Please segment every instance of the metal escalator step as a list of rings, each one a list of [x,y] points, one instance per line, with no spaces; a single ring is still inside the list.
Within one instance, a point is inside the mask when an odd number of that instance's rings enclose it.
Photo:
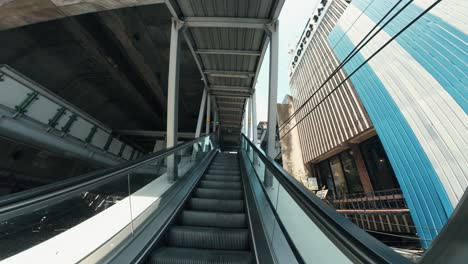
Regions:
[[[169,247],[162,247],[152,252],[149,258],[148,264],[249,264],[253,263],[253,257],[250,251],[219,250],[196,249]]]
[[[182,213],[182,225],[195,226],[211,227],[232,228],[246,228],[246,215],[243,213],[235,213],[213,212],[207,212],[195,211],[183,210]]]
[[[214,181],[202,180],[199,186],[199,187],[203,188],[216,189],[232,189],[237,190],[241,189],[241,183],[239,182],[230,182]]]
[[[222,176],[223,177],[234,177],[238,178],[242,175],[238,174],[228,174],[221,172],[208,172],[204,175]]]
[[[209,168],[209,170],[216,170],[233,171],[240,172],[240,170],[238,166],[229,166],[215,165],[211,165]]]
[[[236,172],[240,171],[240,170],[239,166],[223,165],[212,165],[207,169],[212,170],[219,170],[228,171],[226,170],[232,171],[236,171]]]
[[[199,198],[219,199],[224,200],[236,200],[243,199],[243,192],[240,190],[217,189],[210,189],[198,188],[193,192],[193,196]]]
[[[215,174],[232,175],[240,175],[240,171],[236,171],[221,169],[223,170],[217,170],[209,169],[208,172],[208,174]]]
[[[213,199],[195,198],[191,198],[188,203],[188,207],[192,210],[204,211],[219,212],[242,213],[244,210],[244,200],[223,200]]]
[[[218,161],[214,161],[210,164],[212,165],[216,165],[215,166],[219,165],[220,166],[227,166],[238,167],[239,165],[239,163],[238,162],[228,161],[222,161],[224,162]]]
[[[239,164],[225,163],[213,163],[210,165],[210,169],[212,167],[217,167],[226,168],[226,167],[230,168],[234,168],[238,169],[239,168]]]
[[[248,240],[249,236],[248,229],[229,229],[205,227],[179,226],[173,226],[169,229],[168,236],[168,246],[176,247],[210,249],[245,250],[249,248]]]
[[[241,180],[240,176],[230,176],[214,175],[208,174],[203,177],[203,180],[214,181],[231,182],[240,182]]]

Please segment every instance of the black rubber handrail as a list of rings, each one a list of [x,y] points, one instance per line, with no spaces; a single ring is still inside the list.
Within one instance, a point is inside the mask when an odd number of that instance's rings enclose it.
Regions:
[[[81,176],[76,177],[47,185],[29,190],[2,197],[0,197],[0,215],[11,210],[13,205],[23,203],[28,200],[32,200],[57,191],[79,185],[79,188],[82,188],[89,184],[94,184],[97,182],[120,176],[127,171],[146,165],[150,162],[173,154],[178,151],[205,139],[215,134],[211,133],[184,143],[179,144],[173,147],[149,154],[138,159],[121,163],[112,167],[85,174]]]
[[[400,255],[384,244],[365,232],[318,198],[300,182],[290,175],[277,163],[256,146],[244,135],[242,135],[243,139],[255,152],[258,158],[260,158],[266,167],[304,212],[321,230],[335,245],[355,263],[412,263]]]

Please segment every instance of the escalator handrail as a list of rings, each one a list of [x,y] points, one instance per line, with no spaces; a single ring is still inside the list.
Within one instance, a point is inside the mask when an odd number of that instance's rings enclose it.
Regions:
[[[51,194],[56,192],[58,196],[60,191],[66,189],[74,190],[78,188],[82,188],[87,186],[104,180],[108,180],[113,177],[118,177],[127,171],[146,165],[150,162],[166,157],[173,154],[178,151],[203,140],[208,137],[215,135],[211,133],[199,137],[187,142],[182,143],[170,148],[155,152],[134,160],[121,163],[114,166],[85,174],[84,175],[61,181],[25,191],[5,196],[0,198],[0,215],[20,207],[26,206],[52,197]]]
[[[265,154],[264,151],[255,146],[243,133],[242,135],[243,140],[255,151],[257,155],[281,185],[304,212],[321,230],[327,237],[349,257],[353,259],[353,262],[362,263],[412,263],[400,255],[384,244],[368,234],[326,204],[317,197],[301,183],[289,174],[276,162]]]

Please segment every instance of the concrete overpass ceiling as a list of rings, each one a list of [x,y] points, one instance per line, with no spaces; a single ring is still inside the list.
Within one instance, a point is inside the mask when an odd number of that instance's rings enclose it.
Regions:
[[[58,19],[0,31],[0,64],[7,64],[31,79],[52,91],[105,124],[114,130],[122,129],[165,130],[167,84],[170,37],[171,14],[163,3],[111,10]],[[181,49],[179,126],[181,131],[191,132],[195,129],[198,111],[204,86],[193,56],[186,44],[182,42]],[[8,6],[22,1],[12,1],[1,8],[0,13],[4,13]],[[47,20],[46,15],[51,13],[43,10],[38,20]],[[8,27],[3,23],[14,21],[10,18],[0,23],[0,28]],[[43,1],[31,1],[30,6]],[[29,21],[22,21],[24,25]],[[21,11],[27,14],[26,10]]]

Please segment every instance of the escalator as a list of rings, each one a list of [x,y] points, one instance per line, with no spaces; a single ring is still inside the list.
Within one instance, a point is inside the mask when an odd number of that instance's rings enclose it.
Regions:
[[[236,154],[216,154],[216,156],[183,209],[176,218],[176,222],[170,226],[163,244],[151,253],[148,263],[160,264],[181,263],[237,263],[242,264],[253,263],[253,258],[251,250],[247,220],[244,204],[244,194],[242,188],[240,169]]]
[[[110,263],[175,264],[314,263],[408,263],[410,262],[356,226],[317,198],[243,135],[237,154],[221,153],[215,136],[211,134],[115,167],[85,175],[80,177],[0,199],[0,243],[0,262],[5,263]],[[427,252],[439,252],[445,245],[436,242],[437,247]],[[459,259],[467,251],[458,251],[453,256]],[[431,259],[423,258],[423,263],[431,263]],[[463,216],[456,211],[452,217]],[[441,238],[448,239],[442,231]]]

